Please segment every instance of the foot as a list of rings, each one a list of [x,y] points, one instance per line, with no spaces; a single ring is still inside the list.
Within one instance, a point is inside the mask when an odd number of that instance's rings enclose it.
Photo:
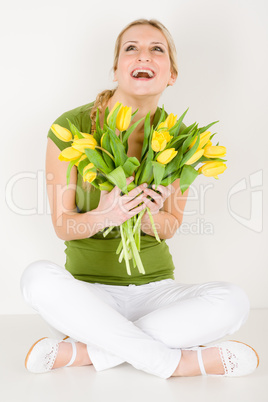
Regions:
[[[72,356],[73,351],[72,344],[69,342],[61,342],[59,345],[57,356],[55,360],[54,364],[52,368],[53,369],[59,368],[65,366],[70,360]],[[87,349],[87,345],[80,342],[76,342],[77,354],[74,363],[69,367],[91,365],[92,363],[88,355]]]
[[[197,355],[197,351],[193,350],[182,350],[182,353],[180,362],[176,369],[172,375],[172,377],[177,376],[196,376],[201,375],[201,372],[199,366]],[[224,375],[224,369],[220,355],[219,349],[216,347],[212,347],[210,348],[205,348],[202,351],[202,356],[205,369],[207,374]]]

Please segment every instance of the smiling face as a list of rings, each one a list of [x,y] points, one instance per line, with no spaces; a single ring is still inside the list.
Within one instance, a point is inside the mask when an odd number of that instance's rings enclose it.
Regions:
[[[167,40],[160,30],[150,25],[135,25],[126,30],[121,39],[117,68],[114,73],[114,81],[118,81],[118,88],[125,93],[133,95],[160,95],[168,85],[173,85],[176,80],[176,75],[172,73]]]

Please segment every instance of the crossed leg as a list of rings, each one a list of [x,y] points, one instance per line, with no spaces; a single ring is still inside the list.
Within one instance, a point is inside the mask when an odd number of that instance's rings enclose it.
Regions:
[[[75,339],[81,343],[81,353],[85,355],[85,344],[89,358],[97,371],[116,366],[126,361],[138,369],[154,374],[162,378],[169,378],[176,370],[181,359],[181,349],[212,341],[237,330],[247,317],[248,311],[248,300],[242,290],[233,285],[217,283],[190,286],[173,283],[168,287],[152,287],[152,291],[148,292],[148,286],[142,297],[136,298],[137,304],[133,303],[132,308],[139,316],[133,322],[120,314],[118,300],[100,287],[74,279],[68,271],[48,261],[38,261],[29,266],[24,272],[21,282],[22,291],[26,300],[51,326]],[[60,360],[56,360],[55,365],[60,364]],[[87,364],[86,360],[80,356],[83,362]],[[59,348],[59,359],[62,354]]]

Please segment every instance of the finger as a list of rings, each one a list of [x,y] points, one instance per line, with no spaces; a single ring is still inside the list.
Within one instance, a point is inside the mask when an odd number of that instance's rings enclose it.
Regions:
[[[129,210],[135,207],[143,201],[144,201],[144,193],[141,194],[133,199],[132,201],[131,201],[123,204],[125,209],[126,207],[128,211]]]
[[[126,179],[127,185],[133,181],[134,179],[134,177],[132,176],[130,176]]]
[[[165,198],[169,197],[169,195],[175,191],[171,184],[167,186],[158,185],[157,188],[158,189],[154,191],[159,191],[164,198],[167,199]],[[155,189],[155,185],[152,185],[152,188]]]
[[[157,192],[151,189],[147,188],[144,190],[144,194],[148,195],[153,198],[154,201],[155,199],[155,202],[159,202],[160,199],[162,199],[162,195],[157,193]]]
[[[164,203],[164,201],[162,197],[160,195],[157,199],[152,201],[148,198],[144,198],[144,200],[143,200],[150,209],[154,211],[154,210],[158,210],[162,208]]]
[[[144,203],[139,206],[135,208],[130,210],[128,213],[130,216],[131,217],[135,215],[146,208],[148,206]]]
[[[131,200],[139,194],[147,187],[147,183],[143,183],[145,184],[140,185],[132,190],[127,193],[129,194],[125,194],[123,197],[123,202],[126,203],[130,202]]]

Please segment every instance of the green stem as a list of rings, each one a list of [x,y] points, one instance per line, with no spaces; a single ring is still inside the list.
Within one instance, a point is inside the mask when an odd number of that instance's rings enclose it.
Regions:
[[[149,217],[152,227],[153,230],[157,241],[160,242],[161,242],[161,241],[156,230],[154,222],[153,217],[149,208],[147,206],[146,209],[148,213]]]
[[[103,231],[103,236],[106,237],[108,233],[111,233],[109,232],[113,230],[112,229],[116,226],[110,226],[104,233]]]
[[[130,220],[128,220],[126,221],[127,225],[127,233],[129,240],[130,238],[130,243],[132,251],[133,259],[135,259],[135,261],[138,267],[139,272],[145,274],[145,272],[140,256],[139,252],[138,252],[136,244],[133,236],[132,229],[130,226],[131,224]]]
[[[115,163],[115,159],[108,151],[101,147],[97,146],[94,147],[100,149],[110,156],[110,157]]]
[[[126,266],[127,271],[128,275],[131,275],[130,266],[129,262],[127,249],[125,239],[124,233],[124,229],[123,227],[124,223],[120,225],[120,229],[121,235],[123,246],[124,255]]]

